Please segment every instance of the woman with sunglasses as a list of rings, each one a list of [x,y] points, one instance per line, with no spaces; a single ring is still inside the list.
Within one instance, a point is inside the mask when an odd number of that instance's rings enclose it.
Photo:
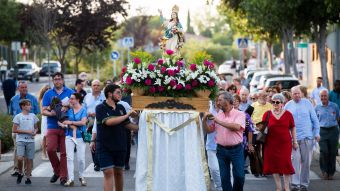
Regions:
[[[266,121],[268,113],[270,114],[267,127],[268,128],[268,132],[264,146],[264,159],[263,172],[265,175],[272,174],[274,178],[276,186],[276,191],[281,191],[282,189],[281,185],[280,174],[283,174],[284,180],[284,190],[286,191],[290,190],[289,187],[290,175],[295,173],[293,168],[291,159],[292,147],[296,150],[298,147],[297,143],[295,126],[293,117],[291,113],[283,109],[283,104],[285,99],[282,94],[277,93],[273,95],[271,101],[272,105],[272,109],[268,112],[263,115],[262,121]]]

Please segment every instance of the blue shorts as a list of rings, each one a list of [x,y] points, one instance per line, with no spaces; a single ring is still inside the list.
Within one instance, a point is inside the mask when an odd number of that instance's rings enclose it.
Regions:
[[[126,152],[124,151],[110,151],[103,148],[98,150],[97,149],[96,153],[98,156],[100,169],[103,171],[106,169],[114,168],[118,168],[123,169],[125,165]]]

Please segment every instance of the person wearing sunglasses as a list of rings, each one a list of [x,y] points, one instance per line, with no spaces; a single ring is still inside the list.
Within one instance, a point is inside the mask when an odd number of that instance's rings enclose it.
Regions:
[[[281,191],[282,189],[281,185],[280,174],[283,174],[284,184],[284,190],[289,190],[290,175],[295,173],[292,164],[291,158],[292,146],[295,151],[298,147],[295,128],[293,115],[290,112],[283,109],[283,103],[285,99],[282,94],[277,93],[273,95],[271,100],[272,108],[269,113],[268,123],[267,128],[268,128],[268,132],[264,146],[264,157],[263,174],[267,175],[272,174],[276,185],[276,191]],[[266,122],[268,113],[266,111],[261,120]]]

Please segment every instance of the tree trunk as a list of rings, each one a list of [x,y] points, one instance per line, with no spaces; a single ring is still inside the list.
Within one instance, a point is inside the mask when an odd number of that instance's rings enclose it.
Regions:
[[[269,70],[272,70],[273,68],[273,59],[272,54],[273,56],[272,51],[272,44],[268,42],[266,43],[267,45],[267,51],[268,65]]]
[[[298,73],[296,63],[296,53],[294,43],[294,30],[295,29],[291,28],[287,30],[288,34],[288,41],[291,46],[289,50],[289,66],[291,66],[293,68],[294,74],[297,78],[298,77]]]
[[[66,73],[66,65],[65,60],[66,54],[70,45],[70,40],[68,39],[61,39],[67,37],[55,37],[54,40],[57,46],[57,50],[53,49],[54,53],[57,57],[58,61],[60,62],[61,66],[62,73]],[[62,42],[65,41],[67,42]]]
[[[320,24],[314,26],[314,31],[316,39],[317,48],[319,53],[320,63],[323,81],[323,85],[328,89],[329,89],[329,83],[327,67],[326,48],[325,49],[326,37],[326,22],[324,23],[320,22]],[[320,30],[317,30],[318,29]]]
[[[76,79],[78,79],[79,71],[79,64],[81,60],[82,50],[83,49],[79,49],[77,54],[76,55],[76,59],[75,66],[74,70],[75,68]]]
[[[288,61],[288,36],[285,29],[283,29],[282,32],[282,40],[283,44],[284,56],[284,72],[285,74],[289,74],[290,73],[290,69]]]

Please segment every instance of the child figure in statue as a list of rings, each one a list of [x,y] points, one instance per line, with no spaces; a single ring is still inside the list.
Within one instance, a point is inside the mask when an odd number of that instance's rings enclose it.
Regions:
[[[161,21],[165,27],[164,35],[160,40],[160,46],[163,51],[170,50],[174,51],[177,55],[181,55],[179,51],[182,47],[184,43],[184,37],[183,28],[179,20],[178,15],[179,8],[176,4],[172,9],[171,19],[168,21],[164,20],[164,18],[161,10],[158,10],[160,14]]]

